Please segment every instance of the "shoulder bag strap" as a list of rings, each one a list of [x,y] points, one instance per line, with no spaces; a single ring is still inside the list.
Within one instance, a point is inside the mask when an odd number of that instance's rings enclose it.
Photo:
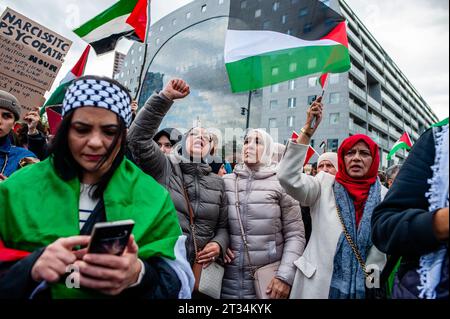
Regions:
[[[235,186],[235,192],[236,200],[235,205],[238,219],[241,233],[241,237],[243,241],[244,245],[244,249],[245,249],[248,260],[251,273],[251,276],[254,277],[254,272],[255,274],[256,269],[252,264],[249,251],[247,236],[245,232],[241,216],[240,207],[239,192],[238,185],[239,177],[236,173]]]
[[[193,240],[196,258],[197,258],[198,252],[198,246],[196,236],[196,232],[194,218],[194,214],[192,206],[189,200],[189,198],[187,190],[184,181],[183,173],[181,173],[182,186],[184,195],[185,203],[186,201],[186,206],[189,212],[190,222],[191,233]]]
[[[353,240],[346,227],[340,211],[337,201],[335,203],[336,205],[336,209],[339,220],[342,226],[344,235],[346,239],[354,253],[364,273],[366,278],[370,276],[369,275],[366,270],[366,265],[357,247],[353,241]]]

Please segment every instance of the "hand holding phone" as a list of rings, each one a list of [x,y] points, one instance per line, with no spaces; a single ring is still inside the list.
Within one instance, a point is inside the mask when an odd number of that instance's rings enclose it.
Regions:
[[[134,226],[134,220],[123,220],[125,221],[108,222],[95,224],[91,237],[91,240],[88,247],[88,254],[109,254],[118,256],[122,255],[127,245]]]

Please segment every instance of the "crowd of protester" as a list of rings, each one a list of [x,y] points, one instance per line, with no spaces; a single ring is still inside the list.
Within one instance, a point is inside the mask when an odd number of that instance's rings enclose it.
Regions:
[[[183,134],[176,128],[160,128],[166,114],[191,92],[189,85],[181,79],[170,80],[162,91],[156,93],[138,110],[127,89],[114,80],[95,76],[86,76],[74,81],[68,89],[61,109],[63,118],[56,135],[51,136],[37,109],[22,115],[19,102],[13,95],[0,90],[0,298],[24,299],[33,298],[96,298],[201,299],[210,297],[198,290],[198,275],[216,262],[224,268],[221,295],[222,299],[255,299],[260,297],[255,289],[255,272],[262,267],[277,265],[265,289],[265,297],[275,299],[370,299],[382,290],[379,298],[420,299],[448,298],[449,177],[448,172],[449,141],[448,123],[429,128],[420,138],[403,164],[380,169],[379,146],[369,137],[363,134],[351,136],[342,142],[337,152],[323,152],[314,164],[305,163],[310,142],[322,121],[324,106],[320,98],[307,108],[307,119],[297,139],[290,140],[286,145],[278,144],[262,129],[249,129],[245,135],[239,163],[229,163],[222,156],[218,137],[205,128],[195,126]],[[119,256],[88,253],[87,248],[95,223],[134,219],[135,227],[123,254]],[[67,287],[67,269],[76,266],[80,289]]]

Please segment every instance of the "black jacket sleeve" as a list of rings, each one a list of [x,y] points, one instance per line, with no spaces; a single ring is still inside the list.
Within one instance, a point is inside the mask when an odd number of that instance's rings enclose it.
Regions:
[[[119,297],[127,299],[131,298],[152,299],[178,299],[178,296],[181,289],[181,283],[175,271],[162,259],[157,257],[154,257],[147,260],[143,261],[145,268],[145,273],[141,282],[138,286],[124,290]]]
[[[44,136],[40,131],[38,134],[34,135],[28,135],[28,149],[35,154],[38,158],[41,161],[47,158],[48,154],[48,149],[47,142]]]
[[[372,239],[377,248],[388,254],[407,256],[419,256],[437,249],[441,244],[434,235],[432,221],[433,214],[428,210],[429,206],[428,200],[425,196],[429,189],[428,179],[432,177],[433,173],[431,168],[434,164],[435,158],[435,146],[433,132],[431,129],[424,133],[414,147],[399,173],[392,187],[381,204],[375,209],[372,218]]]
[[[28,299],[33,291],[38,285],[39,283],[34,281],[31,277],[31,271],[35,263],[43,253],[45,248],[37,250],[25,258],[9,265],[1,265],[1,268],[4,268],[0,274],[0,299]]]

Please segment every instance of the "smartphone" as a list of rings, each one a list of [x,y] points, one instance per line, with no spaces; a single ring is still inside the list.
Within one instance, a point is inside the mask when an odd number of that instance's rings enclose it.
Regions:
[[[91,240],[88,246],[88,253],[99,254],[110,254],[118,256],[122,255],[127,245],[135,223],[133,220],[124,220],[122,221],[96,223],[91,234]]]

